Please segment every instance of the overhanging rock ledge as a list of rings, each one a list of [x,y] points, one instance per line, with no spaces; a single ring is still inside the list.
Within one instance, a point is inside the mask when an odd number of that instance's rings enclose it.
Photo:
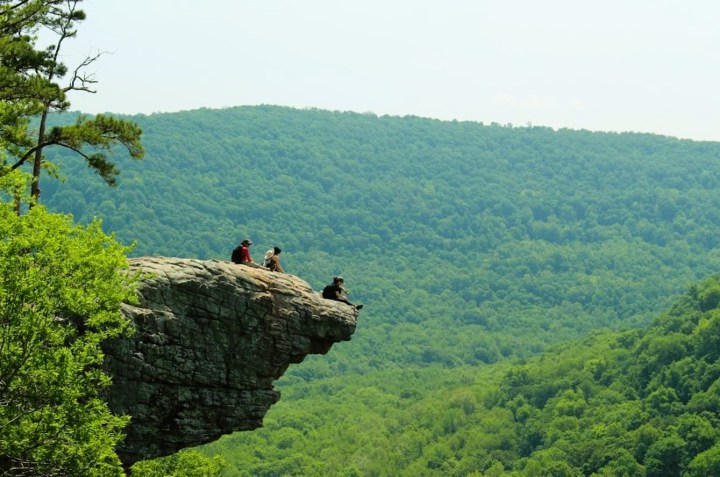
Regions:
[[[124,443],[117,450],[125,466],[140,460],[168,455],[181,449],[210,442],[227,433],[258,428],[269,407],[281,397],[271,384],[282,375],[291,363],[300,363],[307,354],[325,354],[335,342],[348,341],[356,328],[357,313],[351,306],[324,299],[304,281],[292,275],[276,273],[221,261],[155,257],[130,259],[130,269],[149,273],[139,288],[140,304],[123,306],[123,314],[134,323],[135,332],[131,337],[115,340],[105,345],[105,367],[114,380],[106,396],[113,412],[132,416]]]

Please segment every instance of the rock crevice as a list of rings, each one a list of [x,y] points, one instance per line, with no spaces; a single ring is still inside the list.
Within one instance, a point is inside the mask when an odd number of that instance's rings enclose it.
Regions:
[[[113,412],[131,416],[126,439],[117,451],[125,464],[171,454],[183,448],[208,443],[228,433],[259,428],[266,411],[281,397],[271,384],[282,375],[290,364],[300,362],[309,354],[325,354],[335,342],[348,341],[355,330],[357,315],[353,308],[341,303],[323,299],[304,281],[294,276],[236,265],[229,262],[157,257],[131,258],[131,269],[146,273],[138,290],[140,303],[123,306],[123,313],[133,324],[136,332],[130,337],[112,341],[105,346],[105,367],[114,381],[107,393],[107,400]]]

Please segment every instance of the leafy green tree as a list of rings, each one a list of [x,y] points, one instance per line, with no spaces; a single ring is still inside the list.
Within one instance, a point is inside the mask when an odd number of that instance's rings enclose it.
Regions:
[[[601,476],[614,477],[618,476],[627,477],[645,477],[645,470],[642,465],[640,465],[626,449],[615,449],[611,451],[611,456],[608,462],[596,473],[592,474],[592,476]]]
[[[185,450],[168,457],[146,461],[139,462],[132,466],[132,473],[133,477],[218,477],[223,475],[223,469],[226,465],[224,461],[221,457],[217,456],[213,458],[208,457],[196,450]]]
[[[687,456],[685,451],[686,443],[683,439],[676,435],[672,435],[658,441],[649,447],[645,459],[646,476],[651,477],[665,477],[680,476],[684,468],[683,463]]]
[[[550,449],[537,452],[529,459],[522,471],[522,476],[563,477],[579,477],[583,474],[578,470],[571,467],[566,461],[568,458],[556,449]]]
[[[720,475],[720,444],[716,444],[715,446],[697,455],[690,463],[688,469],[688,475],[691,477],[702,477]]]
[[[100,345],[104,340],[129,332],[129,327],[120,310],[121,302],[134,302],[137,277],[127,272],[126,248],[102,232],[97,221],[86,227],[74,225],[70,216],[49,213],[42,207],[36,207],[24,216],[17,216],[8,203],[1,203],[0,211],[0,475],[60,475],[117,476],[122,472],[114,447],[122,438],[122,430],[128,419],[112,415],[100,394],[110,381],[100,367],[103,357]]]
[[[685,414],[678,419],[677,428],[679,436],[686,441],[688,454],[692,456],[702,453],[712,446],[718,439],[718,432],[709,420],[701,416],[693,414]]]

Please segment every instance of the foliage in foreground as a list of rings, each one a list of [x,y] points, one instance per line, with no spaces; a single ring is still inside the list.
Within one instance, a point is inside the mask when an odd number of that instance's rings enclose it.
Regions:
[[[196,450],[182,450],[174,455],[163,458],[138,462],[132,468],[132,473],[133,477],[216,477],[222,475],[222,471],[226,464],[223,458],[219,456],[212,458],[208,457]]]
[[[49,213],[39,205],[23,216],[16,215],[9,204],[1,203],[0,208],[0,475],[34,475],[118,476],[122,471],[114,448],[122,438],[122,430],[128,419],[112,415],[99,393],[110,383],[100,366],[103,356],[100,346],[104,340],[128,332],[129,328],[121,313],[120,302],[135,300],[135,277],[126,272],[128,250],[102,231],[98,221],[85,226],[74,225],[71,216]]]

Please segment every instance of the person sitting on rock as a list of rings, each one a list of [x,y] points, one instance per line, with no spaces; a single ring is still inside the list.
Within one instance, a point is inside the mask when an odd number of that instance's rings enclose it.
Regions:
[[[345,293],[349,293],[344,287],[344,281],[343,277],[333,277],[333,283],[326,286],[323,290],[322,294],[323,298],[343,302],[351,306],[352,306],[358,310],[362,309],[363,305],[361,304],[355,305],[349,301],[347,297],[342,294]]]
[[[231,261],[234,263],[240,264],[256,268],[266,268],[259,264],[253,262],[249,249],[253,242],[248,239],[244,239],[239,246],[234,249],[231,256]]]
[[[268,250],[266,254],[263,262],[263,266],[267,267],[269,270],[281,273],[285,273],[282,267],[278,256],[282,250],[277,246],[272,249]]]

